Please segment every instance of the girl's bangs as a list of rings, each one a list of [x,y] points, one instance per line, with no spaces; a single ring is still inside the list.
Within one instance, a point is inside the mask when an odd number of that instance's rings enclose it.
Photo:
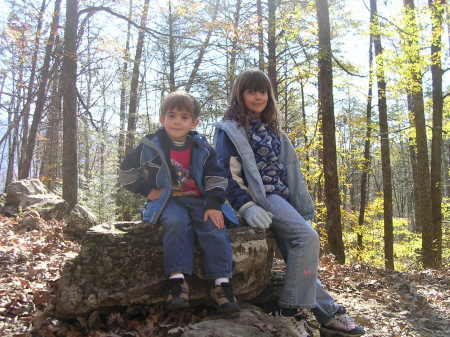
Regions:
[[[253,72],[249,72],[245,77],[242,82],[241,92],[248,89],[254,91],[260,91],[269,92],[270,84],[269,80],[268,79],[265,75],[264,73],[257,71]]]

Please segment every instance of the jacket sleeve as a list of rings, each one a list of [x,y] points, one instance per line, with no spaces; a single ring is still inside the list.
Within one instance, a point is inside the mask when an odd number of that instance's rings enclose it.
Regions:
[[[126,155],[120,166],[119,177],[119,181],[121,186],[130,191],[141,195],[145,197],[149,194],[150,190],[156,186],[155,180],[150,173],[148,169],[140,166],[140,159],[143,145],[142,143]]]
[[[226,191],[226,195],[232,206],[236,210],[240,213],[249,206],[253,204],[252,198],[248,192],[247,184],[243,172],[241,159],[234,145],[224,131],[219,129],[216,133],[216,137],[215,141],[218,160],[219,164],[225,169],[225,176],[228,180],[228,186]]]
[[[206,162],[204,170],[204,183],[205,187],[206,209],[214,209],[221,210],[222,206],[226,198],[227,178],[225,178],[225,174],[224,169],[220,166],[218,162],[216,153],[212,147],[210,147],[210,153]]]

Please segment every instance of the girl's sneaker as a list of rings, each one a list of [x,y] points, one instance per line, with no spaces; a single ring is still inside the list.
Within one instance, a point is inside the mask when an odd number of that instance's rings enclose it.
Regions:
[[[340,307],[338,311],[330,321],[325,324],[321,325],[321,331],[322,331],[331,335],[335,335],[347,337],[361,336],[365,333],[364,329],[357,325],[354,319],[347,314],[344,307]]]

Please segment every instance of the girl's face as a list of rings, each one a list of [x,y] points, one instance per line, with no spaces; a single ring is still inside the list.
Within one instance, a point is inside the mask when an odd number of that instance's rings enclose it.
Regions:
[[[268,91],[259,91],[250,89],[246,89],[243,93],[243,98],[246,109],[254,113],[254,117],[258,119],[260,118],[262,113],[266,107],[268,102]]]

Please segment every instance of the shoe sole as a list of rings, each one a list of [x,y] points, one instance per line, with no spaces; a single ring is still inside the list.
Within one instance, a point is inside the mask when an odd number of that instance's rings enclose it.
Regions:
[[[239,306],[238,305],[234,306],[229,306],[226,308],[218,306],[220,305],[215,304],[216,309],[220,312],[226,314],[230,314],[239,313],[241,311]]]
[[[229,313],[225,313],[222,311],[217,311],[213,313],[208,314],[210,315],[209,316],[214,318],[215,319],[232,319],[239,318],[240,316],[240,312]]]
[[[175,311],[185,309],[190,307],[190,304],[187,302],[178,302],[180,303],[176,303],[166,304],[166,309],[169,311]]]
[[[321,327],[320,330],[320,337],[357,337],[361,336],[365,334],[365,332],[361,333],[353,334],[347,332],[334,330],[328,329],[324,327]]]

